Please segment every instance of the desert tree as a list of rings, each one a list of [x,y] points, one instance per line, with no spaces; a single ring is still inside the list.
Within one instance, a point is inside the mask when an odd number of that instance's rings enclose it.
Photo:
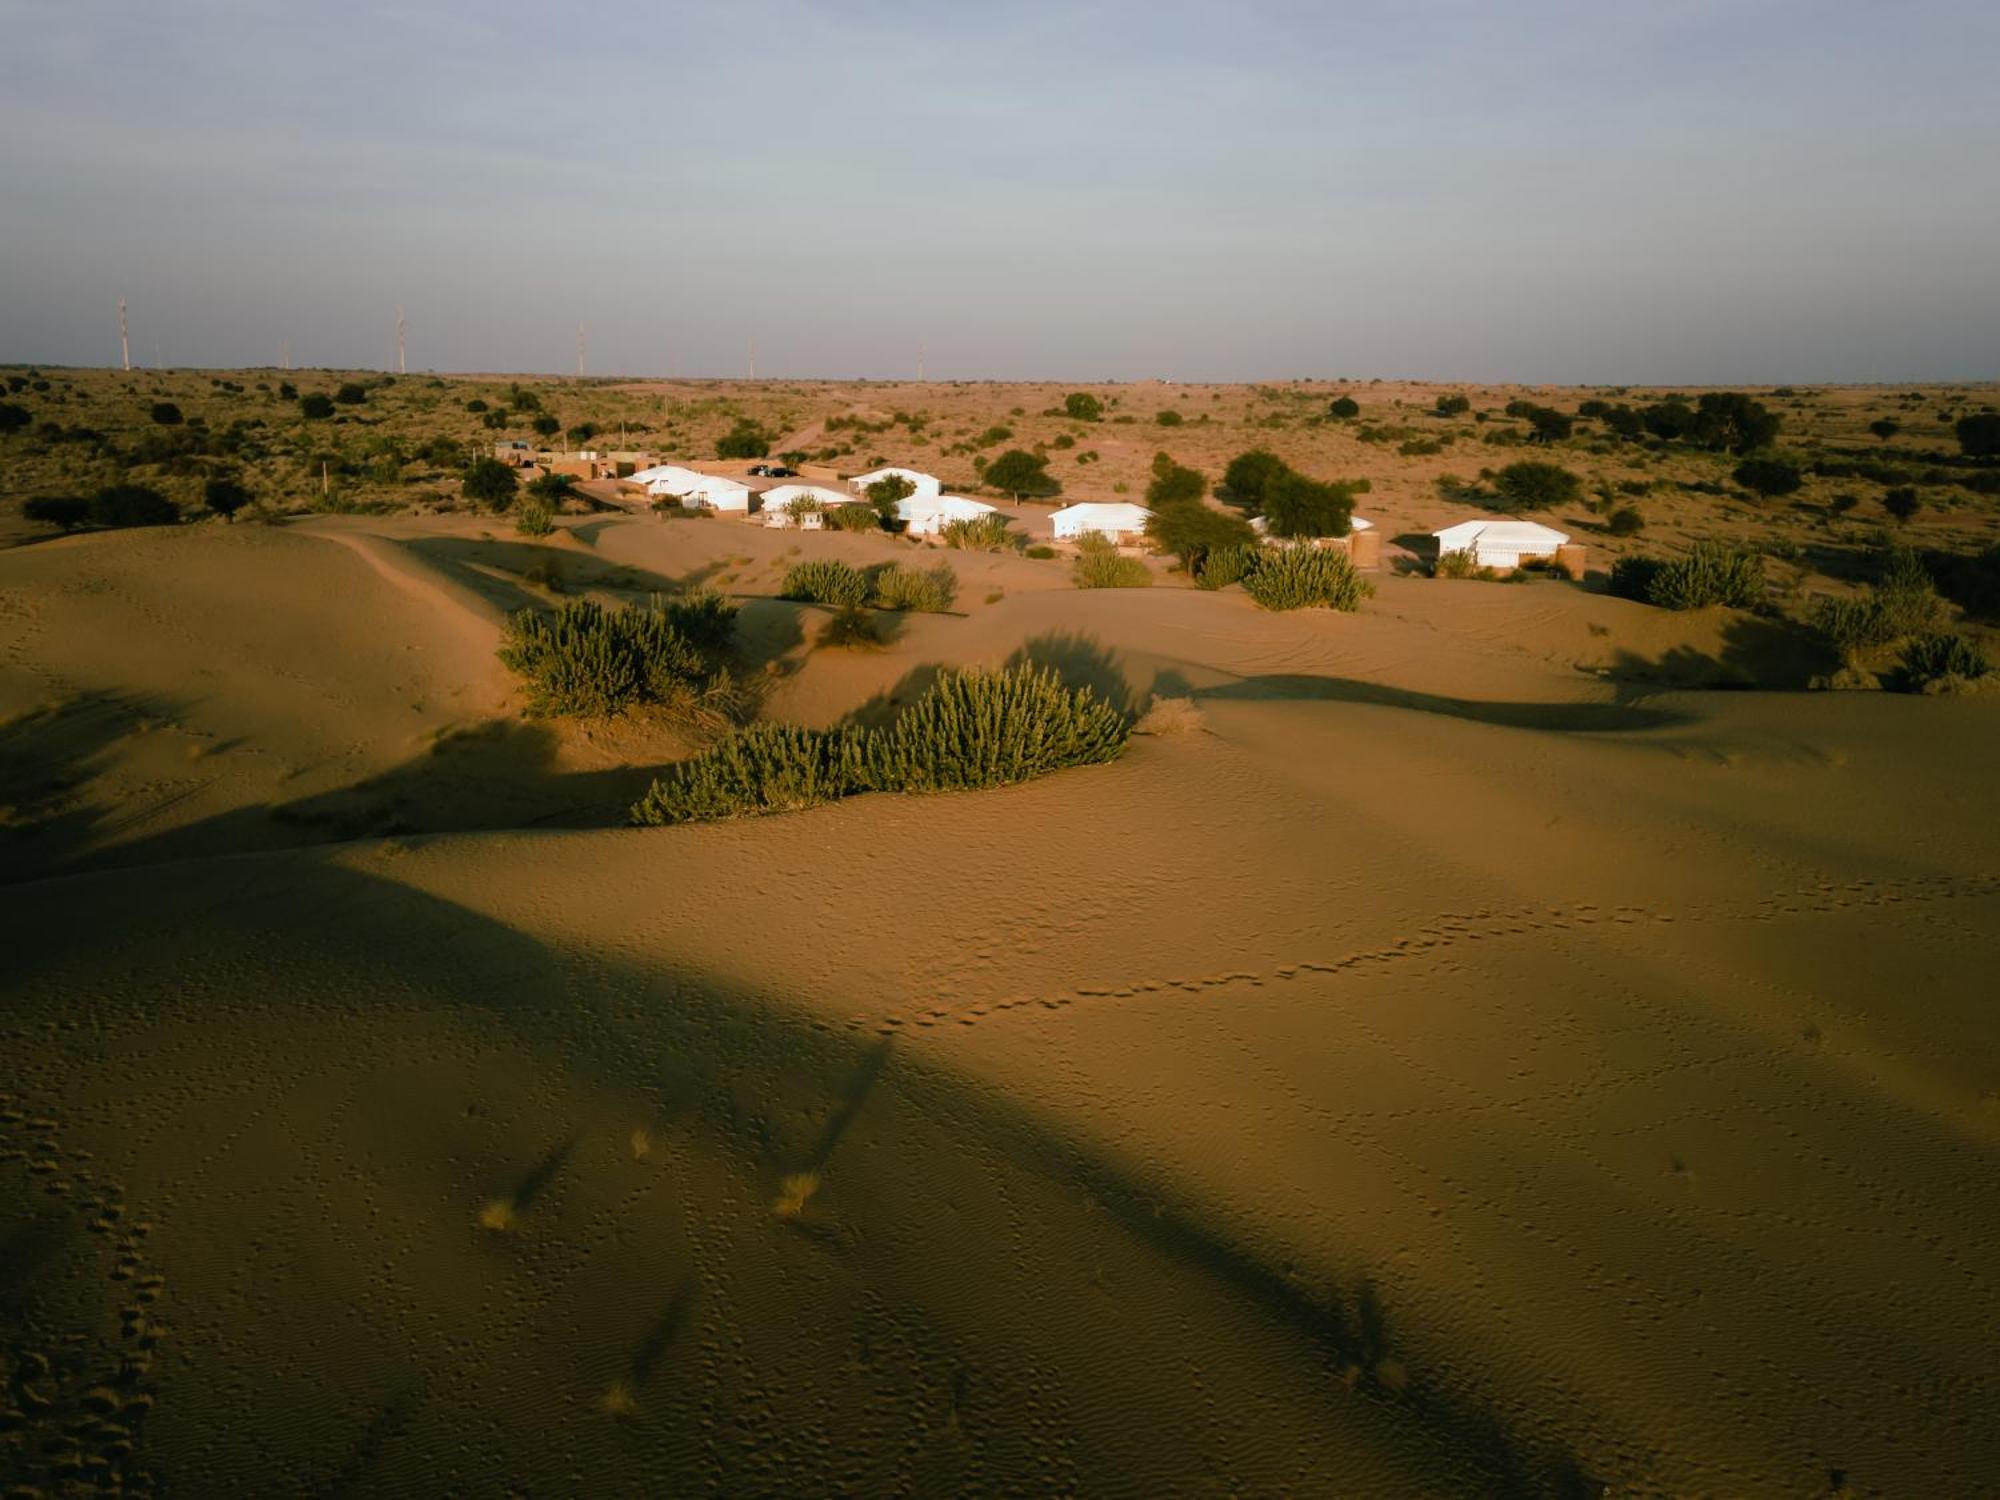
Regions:
[[[982,482],[999,491],[1010,494],[1018,501],[1029,498],[1049,498],[1061,493],[1060,483],[1047,472],[1045,458],[1025,450],[1011,449],[992,461],[982,473]]]

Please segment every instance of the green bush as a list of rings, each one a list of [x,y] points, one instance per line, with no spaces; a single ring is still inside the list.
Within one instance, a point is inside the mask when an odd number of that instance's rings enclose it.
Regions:
[[[1989,411],[1969,415],[1958,420],[1955,425],[1955,434],[1963,453],[1968,457],[1985,458],[2000,456],[2000,413]]]
[[[990,512],[946,522],[940,530],[940,537],[948,548],[964,550],[995,551],[1005,550],[1012,541],[1007,518],[998,512]]]
[[[572,601],[550,614],[527,608],[509,617],[500,659],[526,682],[532,712],[556,715],[609,715],[642,705],[691,710],[718,693],[727,680],[714,659],[735,611],[711,595],[649,608],[608,609],[588,601]]]
[[[947,672],[888,728],[820,731],[759,725],[669,769],[632,810],[633,822],[652,826],[799,809],[863,791],[920,792],[982,788],[1019,782],[1067,767],[1109,761],[1122,752],[1131,731],[1128,719],[1084,690],[1070,691],[1053,673],[1026,666],[997,672]]]
[[[857,504],[841,504],[828,508],[824,524],[843,532],[880,532],[882,525],[881,518],[872,506]]]
[[[1747,609],[1763,602],[1765,587],[1760,557],[1748,549],[1707,541],[1697,543],[1688,557],[1660,564],[1648,586],[1647,601],[1665,609],[1684,610],[1718,604]]]
[[[1910,486],[1899,486],[1886,490],[1882,500],[1883,508],[1899,523],[1904,523],[1912,519],[1921,507],[1921,499],[1917,490]]]
[[[1326,482],[1314,480],[1285,468],[1264,479],[1260,508],[1274,536],[1293,538],[1341,537],[1350,532],[1354,495],[1366,486],[1349,482]]]
[[[1175,427],[1183,425],[1184,419],[1181,413],[1172,409],[1163,409],[1155,414],[1155,423],[1162,427]]]
[[[300,401],[301,414],[305,418],[311,420],[330,418],[334,413],[334,405],[332,399],[324,393],[315,392],[306,394]]]
[[[1613,511],[1607,520],[1607,530],[1612,536],[1625,537],[1636,535],[1644,529],[1644,517],[1635,507],[1625,506]]]
[[[1794,493],[1801,488],[1803,481],[1802,471],[1794,460],[1776,455],[1762,455],[1746,458],[1733,469],[1732,477],[1737,484],[1767,499]]]
[[[1073,568],[1073,582],[1079,589],[1149,587],[1153,581],[1151,571],[1141,559],[1120,555],[1114,543],[1097,533],[1088,533],[1077,540],[1078,555]]]
[[[1145,525],[1147,533],[1157,547],[1178,557],[1184,569],[1193,576],[1202,573],[1207,557],[1217,549],[1255,547],[1256,533],[1239,515],[1210,508],[1197,500],[1177,502],[1155,509]]]
[[[1073,420],[1094,422],[1102,419],[1103,405],[1100,399],[1088,393],[1070,393],[1064,399],[1063,411],[1066,416]]]
[[[762,723],[738,733],[697,756],[668,768],[630,812],[635,825],[659,826],[803,809],[840,798],[864,788],[860,756],[866,741],[866,732],[851,728],[823,731]]]
[[[157,490],[139,484],[116,484],[100,488],[92,497],[90,503],[90,519],[97,527],[122,528],[177,524],[180,518],[176,505]]]
[[[1217,590],[1244,580],[1257,567],[1262,549],[1254,543],[1219,546],[1209,550],[1201,562],[1196,575],[1197,586],[1207,590]]]
[[[530,500],[523,503],[515,513],[515,529],[521,535],[535,538],[546,537],[554,531],[552,514],[548,506],[539,500]]]
[[[997,457],[981,471],[981,481],[996,491],[1013,495],[1017,501],[1029,498],[1050,498],[1060,493],[1061,484],[1046,472],[1046,459],[1024,450],[1012,449]]]
[[[955,572],[949,564],[940,563],[930,569],[919,569],[896,564],[880,571],[873,577],[874,603],[880,608],[893,611],[942,612],[949,610],[955,598],[958,582]]]
[[[1963,636],[1950,633],[1930,633],[1913,639],[1903,653],[1898,685],[1905,691],[1933,693],[1953,690],[1987,677],[1994,670],[1991,661],[1974,642]]]
[[[1165,454],[1159,454],[1154,461],[1153,475],[1145,494],[1146,505],[1155,509],[1177,504],[1200,503],[1206,488],[1205,478],[1201,472],[1178,464]]]
[[[1523,461],[1504,466],[1494,477],[1493,482],[1497,497],[1493,507],[1508,512],[1544,509],[1575,502],[1581,494],[1581,481],[1575,473],[1557,464],[1538,461]]]
[[[44,496],[31,498],[23,502],[22,515],[26,520],[58,526],[63,532],[69,532],[84,524],[90,518],[91,502],[83,497]]]
[[[996,672],[965,671],[946,674],[887,728],[870,734],[863,757],[867,786],[877,790],[907,792],[966,789],[1013,784],[1065,767],[1111,760],[1124,748],[1131,727],[1125,717],[1084,689],[1071,691],[1054,672],[1025,666]]]
[[[1462,393],[1446,393],[1437,397],[1433,410],[1439,417],[1450,417],[1466,413],[1471,409],[1470,399]]]
[[[1054,558],[1058,555],[1053,547],[1045,544],[1035,544],[1026,548],[1024,554],[1028,558],[1036,560],[1049,560]]]
[[[1479,564],[1475,552],[1469,549],[1441,552],[1432,565],[1432,576],[1439,578],[1465,580],[1493,580],[1500,577],[1496,569]]]
[[[840,606],[865,604],[870,596],[870,582],[863,572],[846,563],[830,559],[814,559],[795,565],[786,573],[779,597],[790,600]]]
[[[740,418],[717,443],[718,459],[733,460],[764,457],[768,452],[772,439],[758,424],[747,418]]]
[[[342,383],[333,398],[337,403],[345,405],[361,405],[367,401],[367,392],[365,387],[357,383]]]
[[[1254,569],[1243,579],[1245,589],[1263,609],[1278,611],[1319,607],[1352,613],[1363,599],[1373,594],[1373,587],[1355,570],[1344,552],[1305,545],[1266,549]]]
[[[204,487],[204,502],[208,509],[228,520],[250,500],[249,492],[236,478],[226,475],[218,475],[206,480]]]
[[[518,478],[512,468],[496,459],[483,457],[473,461],[463,472],[461,491],[465,498],[485,504],[497,512],[505,510],[512,502],[518,486]]]
[[[180,425],[184,419],[180,408],[173,402],[162,401],[151,404],[150,415],[152,422],[161,425]]]
[[[1329,405],[1328,412],[1331,417],[1341,420],[1353,419],[1359,415],[1360,407],[1352,397],[1343,396],[1334,399]]]
[[[33,414],[28,408],[12,403],[0,403],[0,432],[20,431],[26,428],[33,422]]]

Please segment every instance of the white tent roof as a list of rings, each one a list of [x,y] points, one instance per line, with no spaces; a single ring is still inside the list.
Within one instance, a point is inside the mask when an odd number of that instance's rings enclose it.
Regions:
[[[673,465],[658,465],[630,476],[630,481],[647,485],[650,492],[657,494],[680,494],[709,477],[685,466]]]
[[[946,520],[966,519],[995,511],[997,507],[971,498],[947,495],[923,495],[919,494],[897,502],[898,518],[909,521],[939,516]]]
[[[1087,527],[1105,527],[1121,530],[1141,530],[1154,513],[1150,509],[1132,502],[1079,502],[1051,512],[1051,522],[1073,521]]]
[[[895,477],[905,478],[915,484],[920,495],[927,492],[934,496],[941,490],[941,481],[934,476],[908,468],[893,466],[888,466],[855,476],[847,482],[858,490],[886,478]]]
[[[1507,551],[1551,550],[1569,542],[1568,535],[1538,523],[1509,520],[1476,519],[1467,521],[1432,533],[1442,553],[1467,550],[1475,546]]]

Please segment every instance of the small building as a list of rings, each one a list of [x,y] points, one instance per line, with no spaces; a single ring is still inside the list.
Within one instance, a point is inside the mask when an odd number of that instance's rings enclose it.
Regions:
[[[1569,543],[1568,535],[1538,523],[1514,520],[1474,519],[1434,532],[1439,558],[1456,553],[1469,554],[1475,566],[1510,572],[1528,561],[1553,558],[1559,549]]]
[[[998,507],[965,497],[936,494],[925,495],[920,493],[898,502],[896,510],[897,518],[904,521],[907,534],[918,536],[937,535],[949,522],[972,519],[995,512]]]
[[[797,524],[803,529],[821,529],[823,512],[834,507],[863,503],[858,496],[846,491],[809,483],[785,483],[763,491],[759,498],[759,509],[768,527],[782,527]],[[795,515],[792,509],[795,502],[808,502],[804,513]],[[818,510],[810,509],[810,502],[817,502]]]
[[[1053,538],[1072,541],[1089,534],[1099,535],[1115,543],[1122,543],[1143,537],[1153,512],[1144,506],[1128,502],[1079,502],[1055,511],[1050,517]]]
[[[494,443],[494,459],[513,467],[526,467],[533,461],[534,451],[527,442],[519,440],[505,440]]]
[[[848,480],[849,488],[857,495],[864,495],[869,486],[883,479],[899,477],[910,481],[915,487],[911,498],[935,498],[941,494],[941,481],[934,476],[906,468],[890,466],[854,476]]]

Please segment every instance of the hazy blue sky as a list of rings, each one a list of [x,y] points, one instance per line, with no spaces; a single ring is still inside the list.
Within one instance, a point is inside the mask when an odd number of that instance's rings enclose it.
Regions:
[[[1244,379],[1311,375],[1646,382],[1935,379],[2000,376],[2000,3],[1989,0],[1367,0],[1039,4],[808,0],[553,5],[174,0],[0,0],[0,360],[115,363],[117,297],[130,299],[135,360],[190,365],[274,363],[285,338],[298,365],[390,366],[396,305],[407,307],[412,369],[565,370],[583,323],[593,373],[743,374],[752,342],[759,375],[907,376],[925,345],[932,377]]]

